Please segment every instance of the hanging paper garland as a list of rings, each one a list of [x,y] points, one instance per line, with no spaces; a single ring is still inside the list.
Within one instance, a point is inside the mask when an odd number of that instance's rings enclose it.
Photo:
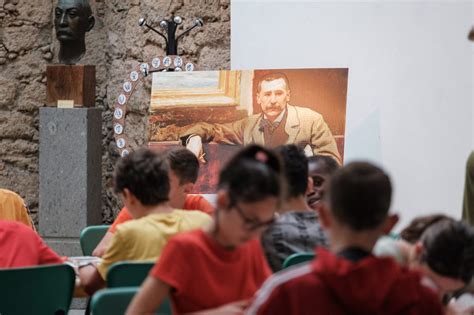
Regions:
[[[129,154],[132,150],[129,139],[126,134],[125,121],[127,110],[127,104],[140,82],[151,73],[155,72],[174,71],[194,71],[194,64],[190,62],[185,63],[182,57],[178,56],[167,56],[165,57],[156,57],[149,63],[142,63],[131,72],[123,84],[121,90],[121,92],[117,98],[114,108],[113,123],[114,135],[115,141],[121,157],[123,157]]]

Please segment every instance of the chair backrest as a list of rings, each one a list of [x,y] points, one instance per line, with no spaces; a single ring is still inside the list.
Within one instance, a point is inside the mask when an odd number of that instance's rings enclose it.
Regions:
[[[0,269],[0,314],[5,315],[46,314],[59,315],[65,315],[68,313],[74,289],[75,281],[75,274],[74,269],[70,266],[65,264],[63,265],[49,265],[24,268],[6,269]]]
[[[87,256],[91,256],[93,251],[102,239],[108,230],[110,226],[108,225],[98,225],[94,226],[89,226],[85,228],[81,231],[80,238],[80,243],[83,255]]]
[[[154,266],[154,262],[118,262],[113,264],[110,268],[107,273],[107,285],[109,288],[120,287],[124,287],[141,286],[141,285],[148,275],[150,270]]]
[[[313,259],[314,259],[315,255],[314,253],[295,253],[286,258],[283,264],[283,269],[291,266],[305,262],[307,262]]]
[[[124,314],[129,304],[133,298],[135,294],[139,291],[140,287],[120,287],[116,288],[109,288],[101,290],[94,294],[91,301],[91,307],[93,315],[111,315]],[[172,313],[168,298],[166,299],[155,313],[155,314],[166,315],[171,315]]]

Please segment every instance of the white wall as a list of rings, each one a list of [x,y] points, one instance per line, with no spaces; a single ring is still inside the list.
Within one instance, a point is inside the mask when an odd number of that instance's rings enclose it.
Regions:
[[[418,2],[389,2],[385,1],[355,2],[244,1],[232,0],[232,26],[231,57],[233,69],[266,68],[349,67],[349,77],[346,133],[345,160],[368,159],[379,163],[391,173],[395,186],[393,209],[403,214],[399,228],[416,215],[440,210],[460,218],[465,161],[469,151],[474,148],[473,69],[474,43],[467,41],[467,33],[474,22],[473,5],[470,1]]]

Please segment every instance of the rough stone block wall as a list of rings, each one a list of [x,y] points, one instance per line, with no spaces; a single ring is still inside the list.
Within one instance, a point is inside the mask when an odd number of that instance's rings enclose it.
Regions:
[[[120,205],[112,189],[112,174],[114,165],[118,157],[113,140],[112,113],[114,102],[127,75],[137,64],[165,54],[163,39],[157,35],[138,26],[138,18],[145,17],[150,24],[158,27],[159,21],[177,15],[181,16],[184,21],[178,32],[191,25],[197,17],[203,18],[205,26],[197,29],[183,37],[179,45],[179,54],[188,60],[193,61],[200,70],[228,69],[230,65],[230,0],[90,0],[96,19],[96,25],[86,37],[87,53],[80,63],[96,65],[97,87],[96,106],[103,109],[103,157],[102,161],[103,183],[102,213],[104,222],[110,222]],[[47,64],[57,62],[59,44],[55,38],[54,27],[52,22],[55,0],[0,0],[0,40],[5,46],[0,45],[0,187],[16,191],[27,201],[37,222],[39,177],[38,172],[39,133],[38,108],[46,105],[46,78],[45,73]],[[151,80],[146,80],[130,101],[126,128],[127,134],[137,147],[145,142]]]

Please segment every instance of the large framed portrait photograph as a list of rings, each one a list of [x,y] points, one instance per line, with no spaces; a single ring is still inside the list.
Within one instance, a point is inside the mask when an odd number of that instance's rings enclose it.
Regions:
[[[234,152],[244,145],[255,143],[270,147],[291,143],[301,147],[308,156],[318,154],[330,156],[342,164],[344,153],[344,143],[348,74],[348,68],[335,69],[289,69],[176,72],[158,72],[153,74],[153,78],[149,118],[148,141],[150,147],[163,150],[178,146],[187,146],[197,155],[202,164],[200,175],[195,187],[195,193],[214,193],[220,168]]]

